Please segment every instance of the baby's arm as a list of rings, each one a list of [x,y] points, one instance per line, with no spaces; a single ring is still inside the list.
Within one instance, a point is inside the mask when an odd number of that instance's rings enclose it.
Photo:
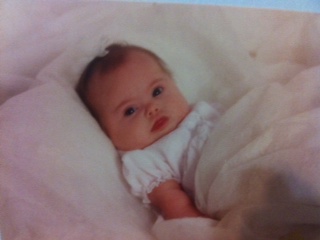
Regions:
[[[181,186],[177,181],[173,180],[169,180],[156,187],[148,196],[152,204],[161,211],[162,214],[165,219],[181,218],[186,217],[196,217],[205,216],[199,211],[198,211],[191,200],[184,191]]]

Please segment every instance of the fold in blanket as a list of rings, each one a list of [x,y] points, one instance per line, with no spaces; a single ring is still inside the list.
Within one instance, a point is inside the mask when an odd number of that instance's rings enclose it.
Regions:
[[[299,227],[309,229],[300,231],[311,232],[310,226],[318,226],[314,229],[320,229],[320,84],[320,66],[304,71],[284,85],[275,83],[252,90],[228,110],[206,144],[203,155],[197,170],[197,204],[203,211],[212,216],[216,216],[222,221],[217,225],[233,229],[242,229],[246,234],[245,239],[276,239],[290,232]]]

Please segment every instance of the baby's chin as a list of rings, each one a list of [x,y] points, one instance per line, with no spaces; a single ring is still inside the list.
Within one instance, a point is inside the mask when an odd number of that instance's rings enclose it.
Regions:
[[[114,142],[113,142],[115,146],[118,151],[127,151],[140,150],[145,148],[153,144],[158,139],[153,139],[147,138],[149,139],[135,139],[134,141],[122,142],[121,142],[118,144]],[[130,136],[127,137],[130,138]]]
[[[147,141],[141,142],[136,141],[132,143],[124,145],[123,144],[117,145],[115,145],[116,149],[119,151],[126,151],[141,150],[147,147],[152,145],[154,143],[161,138],[162,138],[162,136],[154,139],[151,139]]]
[[[153,135],[153,137],[147,142],[142,146],[138,149],[143,149],[153,144],[159,140],[166,136],[176,129],[178,127],[179,123],[175,123],[177,124],[172,124],[172,125],[167,127],[164,131],[162,131],[157,134]]]
[[[131,143],[115,145],[116,149],[120,151],[126,151],[141,150],[150,146],[165,136],[170,132],[173,130],[164,132],[161,134],[156,135],[144,140],[138,141],[138,140],[130,142]]]

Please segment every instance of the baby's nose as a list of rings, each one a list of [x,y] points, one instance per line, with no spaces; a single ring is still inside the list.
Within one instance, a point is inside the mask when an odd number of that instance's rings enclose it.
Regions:
[[[159,106],[158,106],[155,104],[150,104],[147,109],[147,115],[148,117],[152,117],[158,113],[159,111]]]

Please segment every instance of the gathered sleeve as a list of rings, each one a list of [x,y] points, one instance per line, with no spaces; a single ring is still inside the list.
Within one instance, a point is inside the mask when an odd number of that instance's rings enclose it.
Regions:
[[[122,169],[124,177],[130,186],[132,194],[142,199],[143,203],[149,204],[150,202],[148,195],[155,188],[165,181],[174,179],[179,182],[180,178],[179,163],[171,161],[163,154],[160,152],[154,151],[150,150],[136,150],[122,156],[122,161],[123,165]]]

